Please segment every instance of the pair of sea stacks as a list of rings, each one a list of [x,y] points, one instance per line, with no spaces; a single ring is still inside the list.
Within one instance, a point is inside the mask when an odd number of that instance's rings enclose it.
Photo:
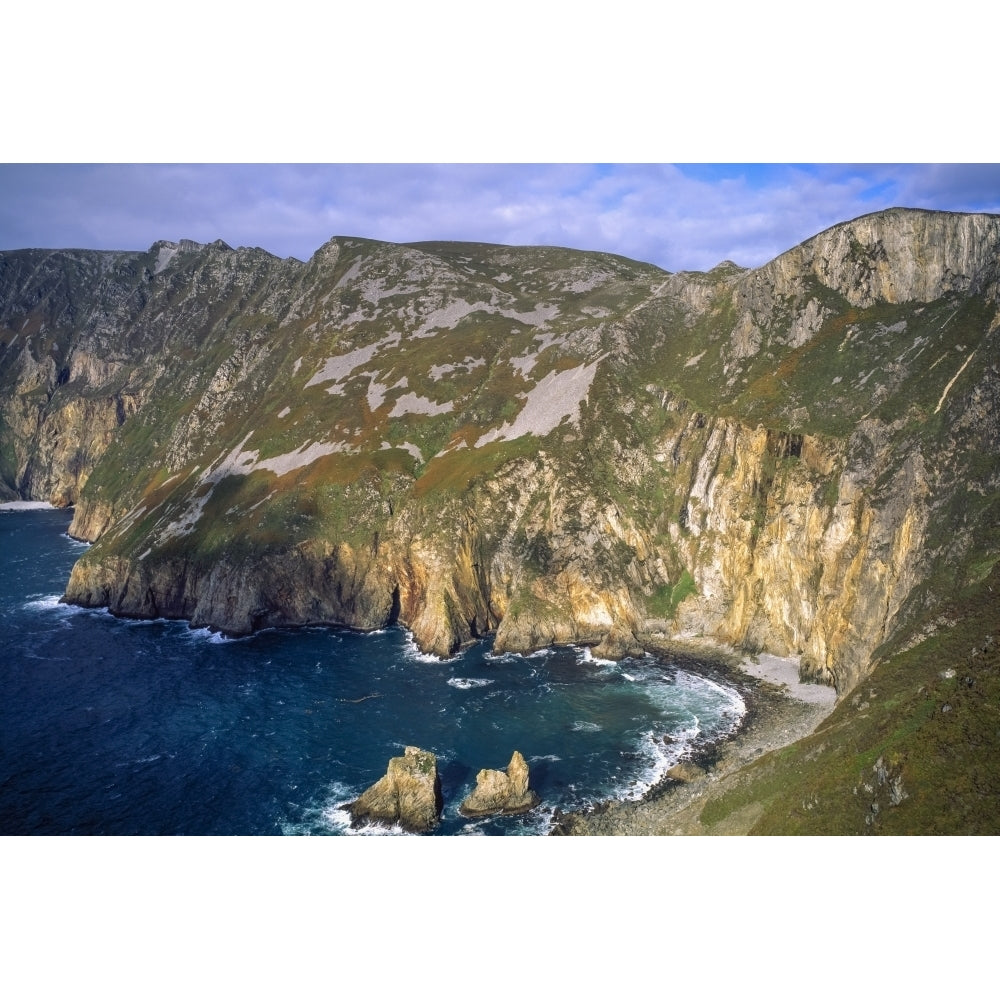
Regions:
[[[439,822],[443,801],[435,754],[410,746],[405,748],[404,756],[391,758],[385,775],[347,807],[355,825],[367,821],[399,826],[411,832],[427,832]],[[486,769],[478,771],[476,789],[459,805],[459,813],[468,817],[523,813],[533,808],[541,801],[537,794],[529,788],[529,768],[521,753],[515,750],[506,771]]]

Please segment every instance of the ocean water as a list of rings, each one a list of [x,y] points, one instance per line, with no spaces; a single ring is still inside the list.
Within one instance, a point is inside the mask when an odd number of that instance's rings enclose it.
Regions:
[[[649,657],[613,663],[594,660],[583,648],[559,647],[528,656],[493,656],[487,641],[446,662],[421,654],[406,631],[397,627],[369,634],[326,628],[272,630],[236,641],[174,621],[135,622],[58,603],[71,567],[85,546],[68,538],[69,512],[32,510],[0,514],[0,834],[108,835],[372,835],[396,832],[374,827],[352,830],[344,806],[385,773],[387,761],[411,744],[436,753],[445,804],[438,835],[543,834],[549,829],[553,810],[579,808],[607,798],[637,798],[690,749],[736,730],[746,707],[736,690]],[[482,767],[504,768],[516,748],[524,755],[543,805],[523,816],[467,820],[456,811]]]

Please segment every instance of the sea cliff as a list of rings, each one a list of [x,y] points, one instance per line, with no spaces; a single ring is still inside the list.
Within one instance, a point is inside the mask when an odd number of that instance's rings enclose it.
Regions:
[[[217,244],[157,243],[146,252],[22,251],[0,254],[0,478],[4,497],[76,504],[71,534],[95,543],[74,567],[65,600],[132,616],[180,618],[238,635],[272,625],[330,622],[366,629],[404,623],[424,650],[447,656],[475,637],[493,632],[498,652],[573,641],[613,658],[663,639],[707,639],[743,650],[795,658],[802,677],[852,692],[889,650],[909,642],[926,614],[955,589],[983,579],[997,559],[1000,419],[996,344],[1000,218],[894,209],[831,228],[755,271],[724,264],[710,272],[676,274],[607,254],[466,244],[394,245],[338,236],[305,262]]]

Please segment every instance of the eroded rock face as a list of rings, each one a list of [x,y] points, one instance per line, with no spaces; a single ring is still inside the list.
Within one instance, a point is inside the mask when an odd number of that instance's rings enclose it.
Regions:
[[[478,771],[476,788],[460,805],[459,810],[462,815],[469,817],[506,814],[514,814],[526,812],[538,805],[540,800],[537,794],[529,788],[529,768],[521,753],[515,750],[506,771],[487,769]]]
[[[210,244],[157,242],[147,251],[17,250],[0,255],[0,493],[51,502],[58,506],[78,503],[90,473],[113,442],[121,426],[140,411],[156,385],[188,365],[204,343],[212,322],[229,322],[249,308],[256,294],[265,296],[273,279],[290,284],[298,263],[282,261],[259,249],[232,250],[220,241]]]
[[[374,822],[392,826],[397,824],[409,832],[427,832],[438,824],[442,805],[442,798],[435,754],[408,745],[403,756],[390,759],[386,775],[368,789],[354,802],[347,807],[354,823]]]

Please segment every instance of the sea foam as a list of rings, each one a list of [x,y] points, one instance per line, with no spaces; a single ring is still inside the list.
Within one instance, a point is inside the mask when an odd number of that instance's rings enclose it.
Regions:
[[[442,663],[444,659],[433,654],[422,652],[416,642],[412,632],[406,630],[406,640],[404,644],[404,655],[407,660],[426,663]]]
[[[486,678],[474,678],[452,677],[447,680],[447,684],[458,689],[465,690],[485,687],[495,683],[494,679]]]
[[[589,663],[604,667],[618,667],[618,661],[595,657],[589,647],[573,647],[577,653],[578,662]]]
[[[103,608],[88,608],[61,602],[61,595],[56,595],[49,595],[25,602],[22,606],[24,610],[34,613],[46,613],[53,614],[59,618],[66,618],[80,614],[90,614],[110,617],[110,612]]]

